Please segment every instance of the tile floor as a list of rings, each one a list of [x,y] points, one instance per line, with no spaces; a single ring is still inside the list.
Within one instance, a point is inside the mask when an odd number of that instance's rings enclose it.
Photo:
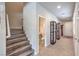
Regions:
[[[56,41],[56,44],[52,45],[49,45],[49,46],[45,48],[44,46],[40,45],[40,54],[39,52],[38,56],[74,56],[74,51],[73,38],[71,38],[61,37],[61,39]]]

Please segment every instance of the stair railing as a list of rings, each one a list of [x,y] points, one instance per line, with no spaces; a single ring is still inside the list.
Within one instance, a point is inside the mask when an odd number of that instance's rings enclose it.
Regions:
[[[6,38],[9,38],[11,36],[10,31],[9,21],[8,14],[6,16],[7,20],[6,18],[6,34],[7,32]]]

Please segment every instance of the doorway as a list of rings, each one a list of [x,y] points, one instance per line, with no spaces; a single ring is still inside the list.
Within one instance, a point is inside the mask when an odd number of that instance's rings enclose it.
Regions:
[[[63,36],[63,25],[61,25],[61,36]]]
[[[45,45],[45,18],[40,16],[39,17],[39,52]]]

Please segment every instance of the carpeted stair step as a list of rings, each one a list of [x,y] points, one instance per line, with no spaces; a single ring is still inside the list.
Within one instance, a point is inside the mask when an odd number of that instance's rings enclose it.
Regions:
[[[16,35],[11,35],[11,37],[10,37],[6,40],[18,38],[19,36],[19,38],[25,36],[25,34],[18,34]]]
[[[19,34],[24,33],[22,29],[11,29],[10,33],[11,31],[11,34],[16,35],[14,34]]]
[[[30,42],[27,38],[25,34],[22,29],[13,29],[9,30],[11,31],[11,37],[7,38],[6,45],[6,55],[9,56],[20,56],[18,55],[23,56],[29,56],[33,54],[33,49],[31,47]]]
[[[25,32],[19,31],[16,32],[11,32],[11,35],[21,34]]]
[[[23,41],[21,42],[10,45],[6,48],[7,50],[7,54],[11,53],[18,48],[20,48],[20,47],[29,45],[29,42],[27,41]]]
[[[30,50],[29,50],[19,55],[20,56],[31,56],[33,54],[34,50],[32,49]]]
[[[26,51],[31,49],[31,45],[26,45],[28,46],[24,46],[17,49],[8,55],[9,56],[16,56],[21,54],[25,52]]]
[[[17,43],[22,41],[26,41],[29,40],[25,37],[21,37],[19,38],[20,37],[13,39],[9,40],[8,39],[6,43],[7,45],[7,46],[11,44]]]

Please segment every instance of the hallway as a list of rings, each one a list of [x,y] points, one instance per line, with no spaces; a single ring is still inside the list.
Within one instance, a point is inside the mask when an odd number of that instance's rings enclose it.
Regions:
[[[39,54],[37,55],[40,56],[74,56],[74,49],[73,42],[72,38],[68,38],[63,37],[62,36],[60,40],[57,40],[57,43],[53,45],[50,45],[46,48],[42,47]]]

